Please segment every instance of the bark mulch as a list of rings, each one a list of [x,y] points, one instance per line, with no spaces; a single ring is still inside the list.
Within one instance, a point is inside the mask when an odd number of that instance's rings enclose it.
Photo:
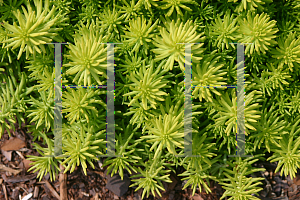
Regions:
[[[17,148],[17,150],[1,150],[0,159],[0,200],[21,200],[36,199],[47,200],[54,199],[87,200],[101,200],[99,199],[112,200],[120,199],[141,200],[142,189],[135,192],[135,188],[130,188],[121,198],[106,188],[108,178],[105,174],[106,167],[102,168],[100,162],[95,162],[95,170],[89,166],[87,170],[87,176],[85,176],[81,168],[76,168],[73,173],[59,174],[54,181],[50,181],[48,174],[40,181],[36,179],[37,173],[26,172],[30,166],[26,155],[39,155],[32,145],[33,138],[25,127],[25,124],[22,124],[22,129],[16,128],[15,132],[11,131],[12,137],[16,141],[12,141],[5,147]],[[295,200],[300,199],[300,173],[298,173],[296,178],[292,181],[289,176],[285,177],[278,173],[274,173],[276,167],[276,163],[271,163],[259,161],[254,165],[266,168],[265,172],[252,174],[253,177],[265,177],[262,187],[265,188],[259,194],[259,198],[265,200]],[[178,168],[176,174],[172,173],[170,177],[174,183],[164,183],[165,192],[161,192],[163,197],[154,197],[151,195],[143,199],[178,200],[219,200],[225,190],[217,183],[211,180],[210,188],[213,192],[207,195],[202,187],[201,193],[198,189],[193,197],[192,194],[192,189],[189,188],[182,190],[183,183],[177,175],[183,172],[183,168]],[[5,132],[0,141],[0,148],[4,143],[8,144],[9,135]]]

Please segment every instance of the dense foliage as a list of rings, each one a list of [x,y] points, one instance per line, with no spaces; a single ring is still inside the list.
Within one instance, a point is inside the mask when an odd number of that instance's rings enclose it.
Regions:
[[[63,49],[63,85],[105,85],[107,78],[107,47],[106,42],[123,43],[115,45],[115,84],[116,154],[122,157],[109,157],[104,163],[112,174],[119,172],[122,178],[124,173],[139,172],[131,186],[144,189],[142,197],[164,190],[161,181],[170,182],[169,173],[179,166],[185,167],[182,180],[188,180],[184,188],[191,186],[194,194],[197,188],[210,192],[209,179],[217,181],[226,189],[222,199],[227,196],[231,199],[259,199],[253,195],[261,190],[259,178],[252,178],[250,174],[262,170],[252,166],[258,159],[273,162],[278,161],[277,171],[294,178],[299,165],[300,105],[300,25],[300,0],[240,0],[124,0],[120,1],[76,0],[19,0],[0,0],[0,136],[13,130],[16,122],[19,126],[26,120],[35,140],[42,142],[43,146],[34,144],[41,156],[29,156],[33,163],[31,170],[39,171],[39,179],[49,172],[52,179],[59,170],[58,164],[65,166],[65,172],[71,172],[79,165],[86,174],[87,165],[94,167],[93,161],[99,160],[98,155],[106,155],[105,142],[106,126],[105,119],[106,101],[106,89],[87,88],[73,89],[62,89],[63,107],[63,156],[53,157],[54,142],[53,127],[54,111],[54,46],[46,44],[52,42],[70,42]],[[236,85],[236,57],[237,51],[236,44],[229,43],[245,43],[245,153],[255,157],[227,157],[235,154],[237,117],[236,88],[206,88],[200,86],[217,85]],[[192,43],[192,84],[198,87],[192,89],[193,116],[192,114],[193,154],[200,157],[175,157],[184,153],[184,107],[185,45],[176,43]]]

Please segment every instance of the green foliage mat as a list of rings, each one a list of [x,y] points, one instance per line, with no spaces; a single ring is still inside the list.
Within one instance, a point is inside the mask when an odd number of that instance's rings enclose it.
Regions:
[[[87,165],[94,167],[93,162],[106,153],[106,90],[92,88],[62,89],[62,111],[63,117],[62,144],[63,156],[51,157],[54,152],[53,128],[54,114],[54,46],[45,43],[58,42],[70,42],[63,48],[62,85],[105,85],[107,78],[107,47],[104,43],[111,42],[124,44],[115,46],[115,104],[116,154],[122,157],[109,157],[104,164],[112,174],[119,173],[122,178],[124,171],[139,173],[131,187],[143,188],[142,198],[164,190],[162,182],[170,182],[169,173],[181,165],[185,170],[181,175],[183,180],[188,180],[184,188],[191,186],[194,194],[197,187],[211,193],[208,180],[214,180],[221,184],[226,191],[220,199],[259,199],[251,195],[260,191],[261,178],[251,178],[250,174],[264,169],[255,168],[252,164],[259,160],[278,161],[278,165],[275,171],[294,178],[300,163],[299,137],[300,107],[300,33],[300,0],[240,0],[130,0],[115,1],[81,0],[32,1],[0,0],[0,79],[0,136],[14,128],[13,123],[30,122],[28,127],[35,139],[44,143],[47,148],[34,144],[41,156],[29,156],[33,163],[30,170],[39,171],[39,179],[49,172],[51,181],[60,170],[59,163],[65,167],[65,171],[73,172],[76,166],[80,166],[86,174]],[[236,43],[245,43],[245,154],[254,157],[228,157],[235,154],[236,146],[237,109],[235,88],[196,87],[192,89],[193,115],[192,113],[193,154],[200,157],[175,157],[184,154],[184,107],[185,45],[176,43],[198,43],[191,46],[192,56],[192,84],[196,86],[221,85],[235,85],[237,80],[236,60],[237,48]],[[266,152],[271,153],[269,157],[264,156]]]

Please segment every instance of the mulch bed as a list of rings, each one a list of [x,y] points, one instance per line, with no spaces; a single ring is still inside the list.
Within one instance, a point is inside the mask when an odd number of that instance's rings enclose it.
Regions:
[[[43,199],[41,200],[57,199],[60,193],[60,185],[59,176],[56,177],[56,180],[51,182],[48,175],[44,177],[41,181],[35,178],[38,173],[25,172],[28,167],[28,161],[25,161],[27,155],[39,155],[37,151],[33,149],[32,143],[33,138],[23,124],[21,129],[17,128],[15,132],[11,131],[12,137],[16,137],[24,140],[26,144],[26,148],[21,151],[12,151],[12,157],[10,162],[1,151],[0,158],[1,165],[11,169],[20,170],[18,174],[14,176],[13,173],[9,172],[4,169],[0,170],[0,182],[1,186],[0,191],[0,199],[10,200],[12,199],[16,200],[23,199],[27,194],[28,199]],[[96,161],[94,170],[88,164],[87,175],[86,177],[81,168],[76,168],[73,173],[67,173],[67,199],[79,200],[102,199],[109,200],[122,199],[137,200],[141,199],[142,189],[135,192],[135,189],[130,187],[123,197],[119,197],[112,192],[105,188],[107,181],[104,171],[107,167],[101,168]],[[266,168],[266,172],[253,174],[253,177],[265,177],[265,181],[262,181],[264,189],[259,194],[259,198],[266,200],[292,200],[300,199],[300,173],[298,173],[296,178],[292,181],[289,176],[285,177],[278,173],[274,173],[276,167],[276,163],[271,164],[267,162],[258,161],[255,167],[262,167]],[[188,188],[182,191],[182,182],[176,174],[171,174],[171,179],[175,182],[168,184],[164,182],[165,192],[161,192],[163,197],[154,197],[151,195],[143,199],[180,200],[187,200],[191,199],[198,200],[219,200],[225,190],[217,183],[211,180],[210,188],[213,192],[207,195],[202,187],[202,193],[198,189],[193,197],[192,194],[192,189]],[[9,140],[9,135],[5,132],[0,141],[0,148],[5,141]],[[179,174],[183,172],[183,168],[178,168],[176,172]]]

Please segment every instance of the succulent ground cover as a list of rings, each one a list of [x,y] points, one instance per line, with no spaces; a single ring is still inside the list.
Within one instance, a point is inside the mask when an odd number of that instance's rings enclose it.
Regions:
[[[141,198],[152,196],[161,199],[167,183],[172,183],[171,174],[176,174],[185,183],[181,189],[190,188],[193,196],[197,191],[212,193],[210,182],[217,183],[223,187],[222,199],[257,199],[264,189],[263,181],[267,179],[257,175],[266,170],[257,163],[277,163],[274,173],[296,180],[299,167],[300,101],[300,38],[300,2],[296,0],[265,1],[209,0],[202,1],[190,0],[141,0],[103,1],[67,0],[47,1],[36,0],[28,1],[2,0],[0,10],[0,137],[13,137],[18,129],[25,125],[36,154],[28,154],[25,159],[32,162],[27,172],[34,172],[40,182],[48,173],[51,181],[57,181],[58,174],[71,174],[80,169],[86,177],[90,169],[95,169],[101,155],[106,155],[106,90],[97,88],[62,88],[62,155],[53,157],[54,149],[54,101],[55,55],[53,42],[69,42],[62,49],[62,85],[104,85],[108,83],[107,61],[108,43],[116,43],[114,50],[115,84],[115,152],[122,157],[109,157],[103,161],[109,175],[119,174],[122,180],[128,174],[133,179],[130,188],[135,187],[135,191],[142,189]],[[237,85],[237,47],[235,43],[245,43],[245,83],[245,154],[254,157],[229,157],[236,152],[237,112],[237,101],[236,88],[203,87],[210,85]],[[200,157],[175,156],[184,154],[185,75],[186,53],[184,43],[191,43],[192,84],[196,86],[192,91],[192,154]]]

